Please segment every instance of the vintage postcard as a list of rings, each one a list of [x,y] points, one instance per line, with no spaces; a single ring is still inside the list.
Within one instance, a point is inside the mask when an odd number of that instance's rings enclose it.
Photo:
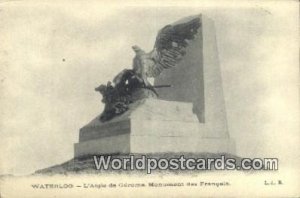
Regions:
[[[299,171],[300,149],[299,120],[299,5],[298,1],[190,1],[0,1],[0,103],[1,107],[0,122],[0,197],[221,197],[300,197]]]

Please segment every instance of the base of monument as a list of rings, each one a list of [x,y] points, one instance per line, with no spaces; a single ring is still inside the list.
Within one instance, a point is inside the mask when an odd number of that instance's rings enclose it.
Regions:
[[[90,155],[111,154],[115,154],[116,153],[120,154],[137,153],[167,153],[172,152],[181,153],[197,153],[201,152],[218,153],[224,153],[235,154],[235,144],[234,140],[230,139],[206,138],[184,137],[166,137],[144,136],[130,136],[130,134],[125,134],[123,135],[113,136],[104,138],[86,141],[81,143],[77,143],[74,145],[75,149],[75,157],[78,157]]]
[[[201,152],[216,153],[222,153],[235,154],[235,144],[233,140],[226,136],[213,137],[207,137],[212,131],[206,127],[206,123],[199,123],[197,116],[192,111],[193,105],[189,103],[170,101],[166,101],[155,99],[143,99],[132,104],[127,112],[106,122],[101,122],[98,117],[93,120],[87,125],[80,129],[79,142],[74,145],[74,153],[75,157],[97,154],[112,154],[117,153],[121,154],[136,153],[167,153],[171,152],[184,153],[197,153]]]

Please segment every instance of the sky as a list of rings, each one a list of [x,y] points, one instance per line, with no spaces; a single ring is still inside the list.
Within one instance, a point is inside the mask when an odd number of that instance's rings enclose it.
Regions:
[[[227,115],[229,133],[236,142],[237,155],[251,157],[277,157],[291,161],[299,160],[299,155],[292,151],[299,150],[299,66],[298,40],[299,34],[299,13],[296,1],[280,1],[276,3],[245,3],[211,4],[191,1],[190,5],[166,4],[159,4],[155,1],[147,4],[130,3],[126,4],[91,2],[87,4],[83,1],[57,3],[30,1],[26,3],[20,1],[0,2],[0,89],[1,93],[0,136],[1,153],[0,160],[0,174],[27,174],[39,169],[61,163],[73,157],[73,144],[78,142],[79,129],[103,111],[100,94],[93,91],[95,87],[110,80],[120,71],[125,68],[131,68],[133,53],[131,46],[137,44],[147,51],[152,49],[158,30],[166,25],[184,17],[201,13],[214,20],[215,24],[217,41]]]

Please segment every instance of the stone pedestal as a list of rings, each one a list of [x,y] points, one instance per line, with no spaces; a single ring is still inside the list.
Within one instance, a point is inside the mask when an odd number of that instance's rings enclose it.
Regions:
[[[198,120],[196,115],[192,113],[192,103],[174,102],[152,99],[143,99],[131,105],[130,110],[122,115],[111,120],[103,123],[99,121],[98,117],[93,120],[87,125],[80,129],[79,143],[75,143],[75,157],[97,154],[128,153],[142,153],[193,152],[207,152],[218,153],[222,152],[233,153],[235,148],[232,145],[232,141],[228,139],[219,139],[203,138],[205,128],[203,124],[199,124]]]

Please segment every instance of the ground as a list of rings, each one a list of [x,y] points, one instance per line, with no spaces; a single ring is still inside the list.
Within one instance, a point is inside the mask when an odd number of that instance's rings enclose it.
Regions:
[[[138,174],[140,173],[144,175],[146,170],[111,170],[113,169],[105,170],[97,170],[95,165],[93,156],[87,156],[79,158],[74,158],[64,163],[47,168],[35,171],[34,175],[52,175],[61,174],[65,175],[80,174],[103,174],[107,173],[108,174],[113,173]],[[222,155],[224,155],[225,159],[230,158],[234,158],[237,162],[238,166],[240,164],[241,158],[233,155],[227,154],[223,154],[201,153],[160,153],[158,154],[146,154],[147,158],[168,158],[166,159],[174,158],[178,158],[182,155],[184,155],[184,158],[205,158],[203,159],[212,158],[221,158]],[[162,172],[178,174],[179,173],[191,173],[200,171],[204,170],[155,170],[152,172]],[[111,155],[112,159],[117,158],[129,158],[129,154],[127,155],[121,155],[115,154]],[[141,154],[131,154],[136,159],[141,158]]]

